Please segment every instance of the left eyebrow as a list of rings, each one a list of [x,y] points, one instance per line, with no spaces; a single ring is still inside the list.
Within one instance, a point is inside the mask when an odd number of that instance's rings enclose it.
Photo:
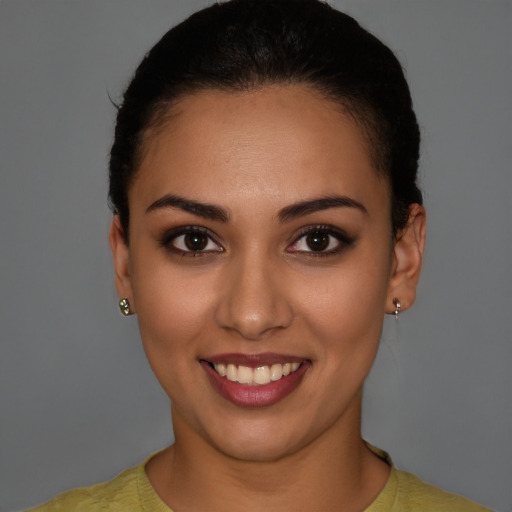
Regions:
[[[279,212],[277,217],[280,222],[284,222],[316,212],[332,208],[338,208],[342,207],[355,208],[366,214],[368,213],[363,204],[353,199],[346,196],[330,196],[299,202],[285,207]]]

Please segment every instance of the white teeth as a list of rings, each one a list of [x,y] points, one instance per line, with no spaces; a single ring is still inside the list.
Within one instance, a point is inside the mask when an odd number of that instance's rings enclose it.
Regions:
[[[267,384],[272,381],[271,380],[270,375],[270,370],[268,366],[261,366],[263,367],[258,367],[254,369],[253,374],[253,382],[256,384],[262,385]]]
[[[233,382],[236,382],[238,374],[236,366],[232,364],[228,364],[226,370],[226,375],[227,379]]]
[[[249,385],[265,385],[278,380],[296,371],[300,367],[301,363],[295,362],[294,363],[276,364],[270,366],[262,366],[253,368],[241,365],[237,366],[233,364],[214,364],[214,367],[218,374],[233,382]]]
[[[271,379],[272,381],[276,381],[282,378],[283,374],[283,368],[281,364],[275,364],[270,367]]]
[[[248,367],[243,366],[239,366],[238,368],[238,372],[237,381],[242,384],[248,384],[252,383],[253,379],[253,369]]]

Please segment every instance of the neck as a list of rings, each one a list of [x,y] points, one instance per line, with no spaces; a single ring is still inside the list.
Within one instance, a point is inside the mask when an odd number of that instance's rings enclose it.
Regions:
[[[346,510],[364,510],[373,501],[384,486],[389,474],[389,467],[368,450],[360,434],[360,406],[355,411],[346,413],[356,417],[345,417],[308,445],[295,452],[272,461],[258,462],[235,459],[215,448],[186,424],[178,415],[174,414],[175,444],[155,456],[146,467],[149,480],[162,500],[176,510],[208,510],[212,512],[223,511],[227,508],[248,512],[264,510],[268,512],[287,510],[330,510],[342,508]]]

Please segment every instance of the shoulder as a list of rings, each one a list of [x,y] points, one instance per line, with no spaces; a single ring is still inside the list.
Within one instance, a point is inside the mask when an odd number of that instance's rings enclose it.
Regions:
[[[391,468],[390,476],[384,488],[375,500],[365,512],[454,512],[492,512],[491,510],[461,496],[447,492],[423,481],[415,475],[398,469],[394,466],[388,453],[366,443],[369,449],[388,464]]]
[[[142,511],[137,482],[140,472],[144,470],[142,465],[124,471],[111,481],[68,491],[57,496],[48,502],[33,509],[27,512],[67,512],[73,510],[73,512],[115,512],[119,511],[134,512]]]
[[[395,497],[396,508],[392,510],[401,511],[408,511],[410,510],[430,512],[490,512],[490,510],[472,501],[458,495],[444,491],[434,486],[423,481],[414,475],[404,471],[398,470],[394,470],[396,477],[397,485]]]

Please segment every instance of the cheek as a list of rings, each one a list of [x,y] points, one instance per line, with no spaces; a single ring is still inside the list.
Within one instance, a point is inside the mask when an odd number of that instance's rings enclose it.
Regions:
[[[378,346],[382,328],[387,294],[388,276],[388,267],[380,260],[369,258],[356,259],[349,265],[340,267],[339,271],[327,276],[314,287],[315,292],[310,294],[304,304],[305,315],[310,328],[315,331],[315,336],[322,344],[322,356],[332,365],[361,365],[369,369]],[[338,357],[332,357],[335,353]]]
[[[207,322],[210,317],[214,298],[212,291],[214,275],[194,273],[171,265],[161,257],[155,257],[150,261],[141,254],[139,258],[133,258],[132,287],[139,325],[145,350],[152,366],[161,366],[167,363],[180,364],[181,359],[187,359],[195,356],[194,350],[200,337],[205,331]],[[138,266],[138,261],[145,263]]]
[[[190,389],[197,389],[197,382],[200,366],[195,363],[198,356],[201,336],[212,330],[207,328],[211,299],[204,291],[204,286],[193,280],[184,279],[178,274],[155,269],[140,280],[136,280],[138,284],[133,291],[137,306],[137,314],[144,351],[155,376],[163,389],[174,404],[186,405],[182,401],[190,395]]]

